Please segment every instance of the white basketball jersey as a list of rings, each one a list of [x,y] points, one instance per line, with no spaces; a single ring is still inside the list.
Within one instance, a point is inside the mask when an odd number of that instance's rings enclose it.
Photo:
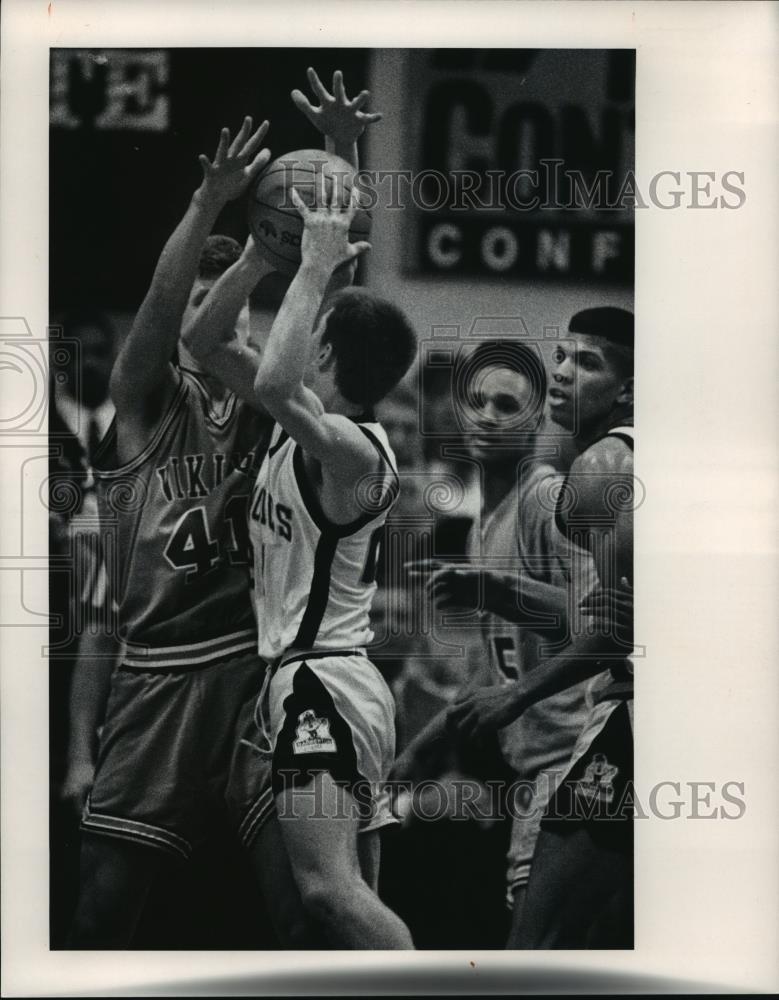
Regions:
[[[382,426],[374,422],[357,424],[377,449],[376,475],[354,485],[365,511],[352,524],[333,525],[322,511],[314,486],[308,480],[301,447],[277,424],[256,481],[249,510],[249,530],[254,560],[254,596],[259,638],[258,651],[267,661],[277,658],[288,649],[341,649],[367,646],[374,638],[369,619],[372,600],[376,589],[375,572],[382,527],[399,491],[395,459]],[[370,503],[380,493],[379,505]]]

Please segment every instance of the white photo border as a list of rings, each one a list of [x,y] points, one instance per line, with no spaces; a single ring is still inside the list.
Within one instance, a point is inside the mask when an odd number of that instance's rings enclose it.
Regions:
[[[2,628],[2,880],[3,992],[5,996],[570,992],[764,992],[779,988],[777,903],[779,804],[774,764],[779,757],[776,531],[777,394],[777,199],[775,168],[779,91],[777,7],[771,3],[409,2],[402,3],[179,1],[174,3],[5,0],[2,10],[0,340],[27,328],[33,341],[44,337],[48,322],[48,216],[49,48],[56,47],[304,46],[427,47],[636,47],[637,173],[639,184],[661,171],[743,171],[747,198],[739,210],[648,209],[636,212],[636,288],[638,400],[638,470],[648,494],[636,526],[637,636],[648,648],[636,683],[638,789],[662,782],[744,781],[747,809],[740,820],[639,823],[636,838],[636,949],[625,953],[420,952],[400,955],[243,952],[50,952],[48,945],[48,671],[39,669],[47,625]],[[0,552],[0,593],[5,612],[46,589],[46,511],[24,529],[41,540],[32,556],[7,533]],[[19,462],[30,442],[5,435],[1,441],[4,523],[21,524]]]

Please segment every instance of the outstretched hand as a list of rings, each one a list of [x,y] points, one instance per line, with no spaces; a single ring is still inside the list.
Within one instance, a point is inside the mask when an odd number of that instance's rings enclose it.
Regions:
[[[426,595],[429,601],[441,609],[458,608],[473,610],[480,607],[481,574],[479,570],[468,564],[449,563],[433,559],[421,559],[406,563],[405,568],[411,577],[425,580]]]
[[[371,249],[371,244],[365,241],[349,242],[349,229],[359,205],[359,195],[356,187],[351,187],[346,194],[343,184],[325,168],[318,175],[315,185],[316,193],[314,206],[308,207],[295,188],[290,189],[294,205],[304,220],[304,229],[301,244],[301,260],[303,265],[314,262],[326,266],[331,273],[341,264],[352,261],[361,254]],[[326,191],[326,175],[331,177],[331,192],[329,200]]]
[[[223,127],[213,161],[203,154],[198,157],[203,173],[202,190],[205,196],[217,202],[227,203],[243,194],[270,159],[270,150],[260,147],[269,127],[268,121],[264,121],[252,135],[253,122],[251,116],[246,116],[240,129],[231,143],[229,129]]]
[[[518,696],[518,690],[507,685],[481,687],[457,699],[448,712],[448,726],[457,733],[458,737],[466,741],[477,741],[504,727],[519,717],[522,711],[522,704]]]
[[[328,92],[313,68],[308,67],[307,74],[312,91],[319,101],[319,106],[313,106],[305,95],[298,89],[292,90],[291,97],[295,105],[321,133],[329,137],[339,146],[344,147],[354,143],[362,134],[367,125],[379,121],[383,116],[379,113],[368,113],[361,110],[371,96],[369,90],[362,90],[352,101],[348,98],[345,91],[342,71],[336,70],[333,76],[333,93]]]
[[[582,600],[579,606],[582,613],[592,617],[594,625],[600,630],[615,637],[620,641],[633,645],[633,622],[634,600],[633,588],[627,577],[622,576],[619,586],[608,588],[597,587]]]

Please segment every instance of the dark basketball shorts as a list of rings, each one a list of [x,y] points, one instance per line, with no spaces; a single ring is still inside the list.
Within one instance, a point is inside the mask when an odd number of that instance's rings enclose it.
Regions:
[[[634,776],[633,737],[630,700],[607,703],[596,706],[595,726],[588,726],[577,744],[569,769],[550,799],[541,824],[542,829],[563,835],[585,827],[596,844],[610,850],[631,852],[633,844]]]
[[[358,810],[360,833],[374,830],[397,821],[390,808],[389,795],[385,784],[395,755],[395,708],[393,696],[378,669],[362,654],[342,655],[310,655],[281,664],[270,681],[269,698],[270,735],[273,747],[273,786],[275,795],[287,789],[305,787],[316,773],[326,772],[350,792]]]
[[[102,834],[161,849],[187,860],[220,818],[232,824],[244,842],[249,842],[274,811],[269,762],[254,758],[251,767],[244,766],[243,755],[251,752],[239,739],[250,731],[265,664],[253,653],[194,670],[174,672],[120,667],[114,676],[101,735],[95,778],[82,818],[82,829],[92,834]]]

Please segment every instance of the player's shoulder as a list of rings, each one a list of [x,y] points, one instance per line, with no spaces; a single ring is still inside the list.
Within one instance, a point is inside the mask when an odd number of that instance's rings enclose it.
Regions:
[[[562,478],[562,473],[548,462],[539,461],[535,461],[520,469],[519,489],[523,492],[537,488],[540,484],[549,482],[551,480]]]
[[[541,461],[534,461],[520,468],[516,492],[518,503],[528,517],[528,512],[536,512],[540,515],[553,509],[546,499],[555,495],[555,486],[563,480],[563,474],[551,464]]]
[[[374,418],[357,421],[357,425],[383,459],[387,462],[394,472],[397,467],[397,462],[386,431],[384,427]]]
[[[633,470],[633,452],[632,445],[626,439],[627,435],[608,433],[591,445],[574,460],[571,467],[571,473],[622,473]]]

